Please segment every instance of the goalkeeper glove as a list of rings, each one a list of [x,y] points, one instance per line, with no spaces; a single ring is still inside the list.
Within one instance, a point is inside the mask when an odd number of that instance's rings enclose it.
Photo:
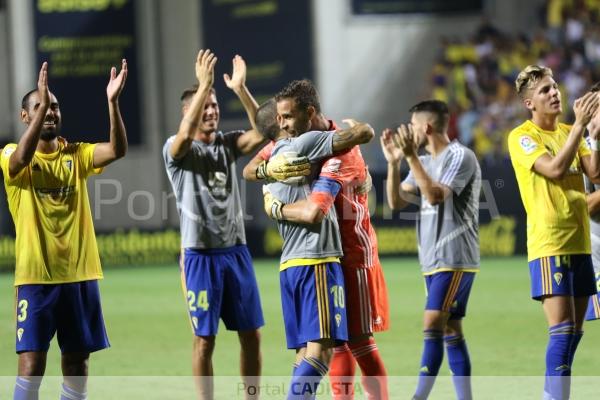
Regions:
[[[256,171],[256,175],[258,179],[272,179],[289,183],[298,182],[302,180],[302,177],[310,174],[310,163],[307,157],[300,157],[294,152],[285,152],[285,153],[277,155],[270,160],[261,162]]]
[[[266,214],[271,218],[277,220],[283,220],[283,215],[282,211],[284,204],[279,200],[274,197],[266,185],[263,185],[263,190],[264,206]]]

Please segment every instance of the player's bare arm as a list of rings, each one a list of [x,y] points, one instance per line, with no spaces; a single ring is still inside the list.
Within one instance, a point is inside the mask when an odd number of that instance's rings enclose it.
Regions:
[[[581,158],[582,167],[585,174],[589,177],[592,182],[596,184],[600,183],[600,141],[599,143],[600,135],[600,106],[587,126],[589,134],[589,138],[588,138],[590,146],[591,154],[590,156],[585,156]],[[600,96],[599,92],[593,92],[598,96]]]
[[[550,179],[562,179],[567,173],[578,151],[581,140],[586,127],[598,109],[599,102],[597,94],[590,92],[576,100],[574,104],[575,120],[564,147],[554,157],[547,153],[539,157],[535,162],[533,167],[534,171]]]
[[[251,94],[246,85],[247,67],[244,59],[237,54],[232,61],[233,68],[231,77],[227,74],[223,75],[226,86],[230,89],[238,96],[245,110],[252,128],[244,134],[239,137],[237,141],[237,146],[242,154],[248,154],[252,152],[259,146],[267,140],[258,131],[255,122],[255,116],[258,109],[258,104]]]
[[[600,191],[595,191],[595,192],[588,194],[587,193],[586,199],[589,213],[592,217],[593,216],[597,214],[600,213]]]
[[[190,149],[194,139],[195,135],[199,129],[205,103],[209,96],[214,82],[214,68],[218,58],[209,50],[200,50],[197,56],[195,64],[195,72],[199,85],[198,89],[192,98],[190,105],[181,122],[177,133],[169,149],[172,159],[180,159],[184,157]]]
[[[432,179],[425,170],[417,154],[417,148],[414,139],[414,133],[411,125],[402,124],[398,129],[398,137],[400,148],[404,155],[412,172],[418,187],[421,193],[431,205],[436,205],[442,203],[446,198],[450,196],[452,192],[450,188]]]
[[[367,143],[373,139],[374,135],[374,130],[369,124],[351,119],[346,119],[342,121],[349,125],[349,128],[337,131],[333,138],[332,149],[334,153],[346,150],[356,145]]]
[[[389,129],[385,129],[380,137],[380,141],[383,153],[388,165],[388,170],[386,184],[386,190],[388,205],[393,210],[400,210],[411,204],[410,200],[417,192],[416,188],[409,184],[401,183],[400,168],[401,162],[404,157],[397,138],[398,134]]]
[[[126,129],[122,119],[119,104],[119,97],[124,88],[128,72],[127,66],[127,62],[124,58],[121,65],[121,69],[118,75],[115,67],[111,67],[109,83],[106,90],[108,102],[110,125],[109,142],[98,143],[94,149],[93,160],[93,164],[95,168],[103,167],[111,163],[120,158],[124,157],[127,151],[128,145],[126,134]]]
[[[264,160],[260,154],[256,154],[248,163],[244,168],[242,174],[244,179],[250,181],[257,181],[261,179],[257,176],[258,168]]]
[[[9,161],[9,176],[14,177],[30,163],[35,153],[36,149],[47,112],[50,107],[50,94],[48,86],[48,63],[44,62],[41,67],[39,74],[37,87],[38,93],[39,103],[34,105],[35,113],[26,130],[19,142],[16,149],[11,155]],[[21,119],[28,118],[24,109],[21,113]]]

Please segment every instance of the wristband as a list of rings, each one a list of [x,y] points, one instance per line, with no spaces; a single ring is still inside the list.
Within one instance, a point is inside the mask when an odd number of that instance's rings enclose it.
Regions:
[[[600,151],[600,141],[596,139],[589,137],[589,147],[591,151]]]
[[[265,160],[260,163],[256,170],[256,175],[257,179],[265,179],[268,177],[267,172],[267,161]]]

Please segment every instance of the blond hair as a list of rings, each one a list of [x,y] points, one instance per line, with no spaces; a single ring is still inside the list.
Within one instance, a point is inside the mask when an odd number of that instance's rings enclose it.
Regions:
[[[538,83],[542,79],[547,76],[553,77],[552,70],[547,67],[535,65],[529,65],[524,69],[520,72],[515,82],[516,91],[522,98],[526,91],[534,88]]]

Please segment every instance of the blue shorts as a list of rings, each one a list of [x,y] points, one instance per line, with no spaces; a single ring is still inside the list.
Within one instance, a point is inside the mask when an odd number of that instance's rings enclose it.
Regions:
[[[315,341],[321,339],[332,339],[338,342],[348,341],[345,292],[343,274],[340,264],[335,262],[321,264],[290,267],[280,272],[280,285],[282,306],[288,349],[296,349],[306,346],[307,342]]]
[[[55,332],[62,353],[81,352],[94,352],[110,346],[104,324],[100,300],[100,295],[97,280],[73,283],[20,285],[16,289],[16,352],[39,351],[47,351]]]
[[[585,318],[587,321],[593,320],[600,319],[600,273],[596,273],[595,276],[596,280],[596,284],[599,294],[594,295],[590,296],[587,311]]]
[[[536,300],[540,300],[545,296],[551,296],[556,295],[563,296],[584,297],[593,295],[597,293],[591,256],[586,254],[580,254],[576,255],[568,255],[544,257],[530,261],[529,265],[531,281],[531,297]]]
[[[439,272],[425,276],[425,280],[427,296],[425,310],[437,310],[450,313],[450,319],[462,319],[466,314],[466,309],[475,274],[474,272],[466,272],[458,270],[454,271]]]
[[[238,331],[254,330],[264,325],[264,322],[257,283],[249,251],[244,244],[232,247],[220,249],[185,249],[181,262],[183,267],[182,274],[182,285],[189,313],[193,331],[196,336],[214,336],[218,333],[219,318],[223,319],[226,329]]]

